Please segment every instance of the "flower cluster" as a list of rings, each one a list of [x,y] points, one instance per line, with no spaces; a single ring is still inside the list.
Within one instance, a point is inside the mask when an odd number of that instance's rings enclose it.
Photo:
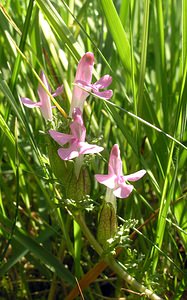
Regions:
[[[110,99],[113,94],[112,90],[105,90],[112,82],[112,77],[106,74],[93,84],[92,81],[94,60],[94,54],[87,51],[79,61],[75,78],[69,115],[72,119],[70,126],[70,134],[63,133],[53,130],[49,130],[50,136],[62,147],[58,149],[58,154],[61,159],[66,161],[69,160],[81,158],[81,162],[84,155],[89,154],[93,154],[101,152],[104,148],[93,144],[86,143],[86,129],[83,120],[83,109],[85,101],[91,92],[97,97],[106,99]],[[98,182],[104,185],[113,192],[113,197],[123,198],[127,198],[133,190],[133,186],[127,183],[128,181],[133,182],[138,180],[144,176],[146,172],[144,169],[132,174],[124,176],[122,172],[122,160],[121,160],[119,147],[116,143],[112,149],[110,155],[107,175],[96,174],[95,177]],[[43,84],[44,85],[39,84],[38,93],[40,101],[38,102],[34,102],[28,98],[21,98],[22,103],[26,106],[31,108],[35,107],[39,107],[45,120],[51,121],[53,117],[52,112],[52,108],[49,95],[51,93],[51,89],[44,73],[41,71],[40,78]],[[54,98],[63,92],[63,86],[59,86],[52,95]],[[110,192],[109,203],[112,197]],[[64,147],[67,143],[69,146]]]

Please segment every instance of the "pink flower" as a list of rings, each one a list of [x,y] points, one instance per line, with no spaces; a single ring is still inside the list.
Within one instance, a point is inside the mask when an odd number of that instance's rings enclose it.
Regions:
[[[22,103],[26,106],[30,108],[39,107],[43,116],[46,120],[52,120],[52,108],[50,98],[46,91],[44,89],[41,84],[39,84],[38,89],[38,93],[40,101],[38,102],[34,102],[28,98],[21,98]],[[50,93],[51,91],[51,89],[48,82],[46,77],[43,71],[41,71],[40,78],[45,86]],[[63,86],[61,86],[56,89],[56,91],[51,95],[54,97],[55,97],[62,93],[63,89]]]
[[[104,89],[110,85],[112,81],[112,77],[108,75],[106,75],[101,78],[96,82],[93,84],[91,84],[93,69],[94,61],[94,57],[93,53],[89,52],[88,52],[83,55],[83,56],[79,62],[77,69],[76,75],[74,83],[78,84],[74,86],[73,91],[71,104],[70,111],[70,116],[71,116],[74,109],[74,108],[79,107],[82,112],[83,108],[84,102],[89,95],[89,91],[93,93],[97,96],[102,97],[107,99],[111,98],[113,93],[112,90],[100,91],[100,89]]]
[[[82,114],[79,108],[75,108],[73,112],[73,121],[70,126],[71,132],[70,134],[66,134],[58,132],[54,130],[49,130],[49,133],[54,140],[59,144],[62,146],[68,143],[69,143],[69,147],[67,148],[61,148],[57,151],[62,160],[70,160],[74,158],[78,157],[82,154],[89,154],[98,153],[102,151],[104,147],[101,147],[85,142],[86,134],[86,129],[83,122],[82,115]]]
[[[99,91],[101,90],[99,89],[103,89],[109,86],[112,82],[112,77],[108,75],[104,75],[104,76],[99,79],[99,80],[92,84],[91,83],[89,84],[81,80],[77,80],[76,83],[81,87],[87,90],[97,96],[102,98],[109,99],[111,98],[113,94],[112,90]]]
[[[113,193],[116,197],[121,198],[127,198],[133,190],[133,186],[126,183],[126,181],[136,181],[143,177],[144,176],[146,172],[145,170],[141,170],[135,173],[128,175],[124,176],[122,172],[122,162],[121,160],[119,146],[115,144],[112,149],[110,155],[108,169],[108,175],[102,175],[98,174],[94,176],[99,183],[103,184],[108,187],[108,188],[113,190]]]

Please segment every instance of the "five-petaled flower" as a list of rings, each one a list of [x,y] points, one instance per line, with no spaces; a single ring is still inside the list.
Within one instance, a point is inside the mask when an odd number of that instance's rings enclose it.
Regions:
[[[108,75],[103,76],[99,80],[92,84],[91,82],[92,78],[93,69],[94,61],[94,57],[93,53],[89,52],[86,52],[80,60],[77,69],[76,75],[74,80],[75,84],[73,89],[72,98],[70,109],[70,115],[71,117],[74,109],[74,108],[79,107],[82,112],[83,110],[84,102],[89,95],[89,92],[91,92],[96,96],[103,97],[101,98],[109,99],[111,98],[113,93],[112,90],[100,91],[100,89],[104,89],[110,85],[112,81],[112,77]]]
[[[68,143],[69,143],[69,147],[67,148],[61,148],[58,150],[58,154],[61,158],[63,160],[70,160],[85,154],[92,154],[101,152],[104,148],[93,144],[89,144],[85,142],[86,134],[86,129],[83,122],[82,113],[80,109],[79,108],[75,108],[72,115],[73,119],[73,121],[70,125],[70,129],[71,133],[70,134],[66,134],[58,132],[54,130],[49,130],[49,133],[54,140],[59,144],[62,146]]]
[[[96,174],[95,177],[98,182],[105,185],[106,186],[110,189],[112,189],[115,196],[119,198],[126,198],[129,196],[133,189],[133,185],[128,184],[125,182],[130,181],[134,182],[138,180],[144,176],[146,172],[145,170],[141,170],[135,173],[128,175],[124,176],[122,172],[122,159],[121,161],[119,146],[115,144],[112,149],[110,155],[108,169],[108,175],[104,175]]]
[[[52,114],[52,108],[50,98],[48,94],[42,86],[43,85],[39,84],[38,89],[38,93],[40,101],[38,102],[34,102],[28,98],[21,98],[22,103],[26,106],[30,108],[39,107],[44,118],[51,121],[53,117]],[[51,92],[51,89],[48,82],[46,77],[43,71],[41,71],[40,78],[43,83],[48,91]],[[55,97],[62,93],[63,89],[63,86],[59,86],[52,95],[54,97]]]

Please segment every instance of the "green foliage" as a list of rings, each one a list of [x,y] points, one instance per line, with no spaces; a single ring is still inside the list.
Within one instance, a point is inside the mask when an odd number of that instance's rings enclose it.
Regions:
[[[124,173],[132,173],[142,168],[147,169],[147,175],[139,182],[135,183],[135,191],[127,200],[117,199],[117,214],[126,220],[128,231],[137,230],[130,244],[126,232],[119,231],[125,223],[119,225],[117,233],[109,242],[110,255],[115,252],[118,246],[124,248],[118,258],[120,266],[145,285],[151,288],[164,299],[180,299],[186,290],[187,221],[187,132],[186,127],[187,113],[187,7],[186,0],[105,1],[53,0],[7,1],[3,0],[0,5],[0,147],[0,251],[1,255],[0,274],[0,299],[8,299],[14,296],[18,299],[64,299],[75,285],[75,276],[79,278],[94,267],[99,260],[98,255],[88,243],[84,231],[76,225],[76,216],[81,206],[87,225],[95,238],[97,233],[99,206],[105,193],[105,187],[97,184],[93,174],[106,174],[106,162],[113,144],[118,143],[121,151]],[[85,107],[84,118],[89,140],[97,140],[106,149],[87,163],[88,168],[81,171],[79,179],[74,176],[74,164],[70,162],[64,163],[57,154],[58,145],[51,140],[46,129],[51,127],[42,119],[38,109],[31,110],[20,104],[20,97],[28,97],[37,101],[38,74],[41,69],[45,72],[52,88],[64,83],[64,92],[56,100],[68,115],[77,62],[86,51],[92,51],[95,56],[95,80],[107,73],[113,77],[112,87],[114,94],[110,102],[90,96]],[[102,296],[123,297],[130,299],[139,299],[140,295],[130,292],[127,284],[112,275],[108,268],[101,273],[101,278],[82,291],[86,299],[97,299]],[[65,133],[69,123],[57,109],[54,113],[56,122]]]

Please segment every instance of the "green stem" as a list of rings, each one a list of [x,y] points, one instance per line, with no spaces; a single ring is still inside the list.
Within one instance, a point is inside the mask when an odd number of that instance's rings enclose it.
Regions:
[[[155,300],[162,300],[162,298],[157,295],[153,292],[138,282],[137,282],[135,278],[130,275],[126,272],[121,264],[115,260],[115,258],[111,255],[106,255],[104,258],[105,261],[111,269],[129,284],[130,286],[144,294],[150,299]],[[80,226],[85,236],[98,254],[101,256],[103,255],[103,250],[102,248],[90,231],[85,222],[83,215],[79,213],[75,215],[74,216],[77,222]]]
[[[75,269],[75,275],[78,280],[81,276],[82,271],[81,270],[80,257],[81,259],[81,247],[82,249],[81,240],[81,229],[78,223],[74,220],[73,222],[74,234],[74,253]]]
[[[90,244],[91,245],[92,245],[95,250],[99,255],[100,257],[103,253],[103,249],[102,248],[93,235],[90,231],[85,222],[83,215],[81,213],[77,213],[79,214],[74,215],[74,217],[77,222],[80,226],[83,233],[88,240]]]

